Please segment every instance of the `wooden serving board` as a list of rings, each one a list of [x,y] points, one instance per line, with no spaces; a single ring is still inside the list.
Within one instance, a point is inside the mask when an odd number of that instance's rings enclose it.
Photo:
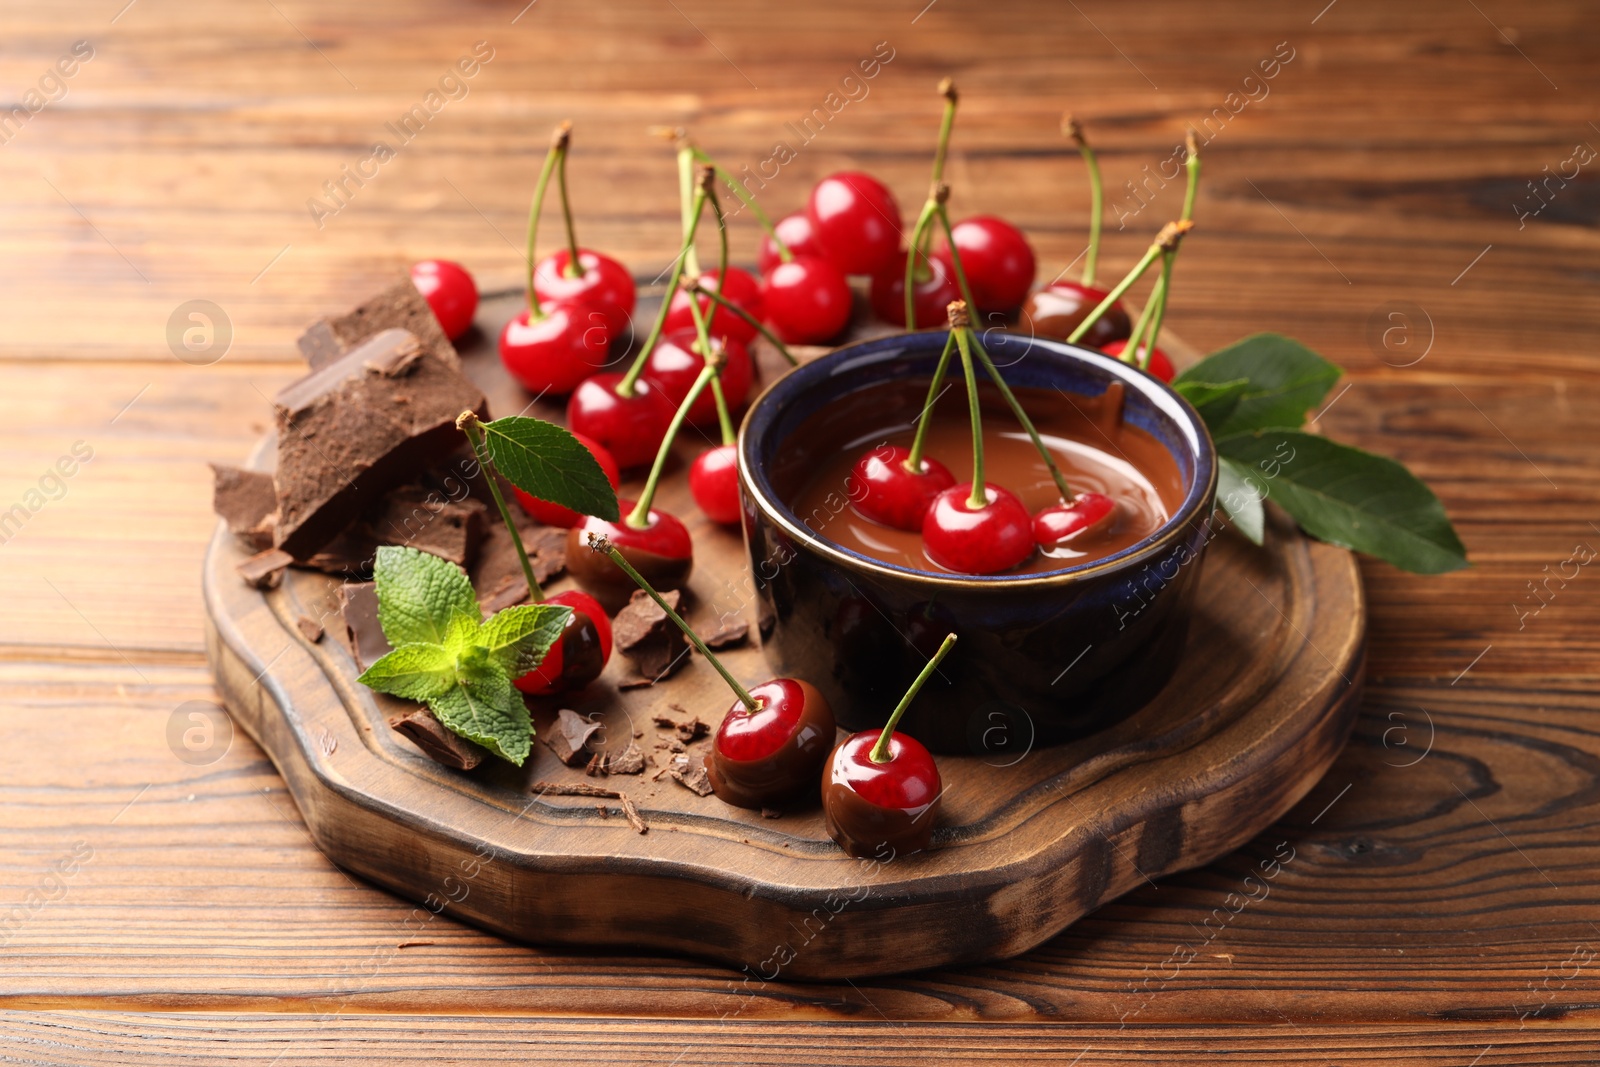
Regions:
[[[515,939],[692,954],[740,968],[748,980],[840,979],[1002,958],[1023,952],[1144,880],[1201,865],[1238,847],[1275,821],[1314,785],[1337,755],[1355,719],[1364,666],[1365,605],[1357,567],[1349,552],[1308,540],[1281,514],[1271,514],[1265,550],[1225,531],[1210,546],[1184,663],[1159,698],[1115,728],[1060,747],[1033,748],[1026,737],[990,749],[1004,755],[938,758],[946,786],[941,825],[928,852],[873,860],[848,859],[828,838],[818,809],[767,818],[691,792],[660,770],[670,758],[652,715],[698,716],[714,726],[731,701],[723,683],[696,654],[681,672],[651,688],[619,692],[621,656],[581,695],[530,701],[540,730],[565,706],[604,724],[596,749],[621,750],[631,739],[658,761],[639,776],[587,778],[538,742],[523,769],[492,760],[470,773],[437,765],[385,724],[399,703],[355,683],[359,670],[338,636],[337,580],[291,569],[280,588],[264,593],[244,585],[233,569],[246,555],[220,524],[204,563],[209,657],[230,712],[274,760],[319,846],[335,863],[411,899]],[[689,620],[700,627],[753,601],[740,537],[702,519],[690,500],[680,465],[665,482],[659,501],[690,524],[698,548]],[[499,327],[520,305],[520,294],[487,301],[477,317],[487,333],[463,344],[464,365],[489,395],[492,413],[559,416],[559,408],[535,403],[507,379],[492,348]],[[643,835],[629,826],[616,800],[534,794],[535,782],[586,783],[626,791],[649,826]],[[735,675],[752,682],[770,674],[754,644],[724,657]],[[296,625],[302,616],[322,622],[329,635],[312,643]],[[783,367],[769,351],[760,360],[766,381]],[[684,463],[706,443],[689,439],[679,443]],[[710,743],[701,739],[688,750],[698,760]],[[265,441],[254,462],[271,463]]]

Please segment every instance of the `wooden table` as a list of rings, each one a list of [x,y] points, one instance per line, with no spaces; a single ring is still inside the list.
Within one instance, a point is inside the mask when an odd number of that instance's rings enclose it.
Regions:
[[[1600,542],[1597,180],[1600,88],[1592,2],[1037,3],[761,4],[710,0],[356,5],[98,0],[8,10],[0,45],[6,99],[55,100],[3,132],[0,510],[24,506],[0,547],[0,906],[0,1058],[36,1063],[492,1061],[643,1063],[1193,1062],[1593,1063],[1600,1036],[1600,733],[1600,581],[1583,566]],[[1055,129],[1064,107],[1090,120],[1110,181],[1107,268],[1119,271],[1178,208],[1182,190],[1150,180],[1143,209],[1123,185],[1157,169],[1192,122],[1209,138],[1197,228],[1179,263],[1172,327],[1206,348],[1267,328],[1296,335],[1350,370],[1317,426],[1405,461],[1440,492],[1473,555],[1473,570],[1428,580],[1364,563],[1372,614],[1370,685],[1354,739],[1328,776],[1285,820],[1231,858],[1137,890],[1028,956],[999,965],[834,987],[766,983],[698,962],[530,950],[443,919],[409,924],[410,905],[343,875],[314,848],[270,763],[243,737],[205,766],[178,760],[168,730],[184,702],[215,698],[202,654],[199,556],[212,527],[206,460],[237,461],[265,425],[269,395],[300,371],[292,340],[308,319],[361,298],[406,260],[436,254],[466,261],[487,288],[516,284],[525,203],[549,127],[575,120],[574,193],[584,241],[651,271],[676,243],[672,159],[646,127],[682,123],[730,166],[760,166],[780,139],[796,151],[761,196],[777,210],[796,207],[816,176],[850,164],[872,169],[913,205],[923,191],[937,111],[932,85],[948,73],[965,94],[950,171],[958,214],[999,211],[1029,231],[1051,276],[1082,251],[1086,196],[1082,170]],[[479,43],[484,61],[403,145],[390,130]],[[180,343],[190,300],[221,307],[232,341],[195,354]],[[335,213],[323,190],[348,168],[373,173]],[[1264,893],[1244,878],[1285,849],[1294,855]],[[59,480],[47,473],[79,443],[93,457]],[[871,81],[840,82],[875,51],[882,64]],[[377,138],[397,149],[385,163],[368,162]],[[816,108],[809,142],[791,129]]]

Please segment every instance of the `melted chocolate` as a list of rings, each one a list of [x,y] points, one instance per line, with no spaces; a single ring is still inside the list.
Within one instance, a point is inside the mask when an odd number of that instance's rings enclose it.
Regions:
[[[803,695],[802,714],[786,741],[776,752],[759,759],[743,760],[726,757],[715,743],[704,764],[713,790],[720,800],[736,806],[753,809],[784,807],[808,799],[814,802],[823,767],[836,735],[835,720],[826,699],[808,682],[793,680]]]
[[[1031,294],[1021,312],[1020,329],[1033,335],[1066,340],[1097,305],[1098,301],[1087,300],[1083,294],[1073,289],[1046,287]],[[1131,335],[1132,325],[1127,311],[1120,301],[1111,306],[1106,312],[1086,333],[1079,343],[1092,348],[1101,348],[1115,340],[1125,340]]]

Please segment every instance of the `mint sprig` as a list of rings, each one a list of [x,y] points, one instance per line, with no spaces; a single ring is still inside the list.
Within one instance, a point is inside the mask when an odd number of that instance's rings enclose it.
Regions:
[[[537,666],[563,631],[571,607],[545,604],[513,606],[484,620],[468,576],[454,563],[409,547],[385,546],[378,548],[374,571],[380,625],[394,649],[370,666],[357,680],[377,691],[425,702],[444,726],[520,767],[531,750],[533,727],[527,708],[511,680]]]

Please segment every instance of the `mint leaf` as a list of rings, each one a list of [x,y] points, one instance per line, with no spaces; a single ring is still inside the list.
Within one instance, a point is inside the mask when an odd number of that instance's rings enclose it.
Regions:
[[[1264,544],[1264,500],[1268,490],[1258,479],[1253,478],[1251,469],[1226,457],[1219,457],[1217,503],[1230,518],[1234,526],[1257,546]]]
[[[1251,388],[1250,380],[1241,378],[1222,383],[1215,383],[1195,381],[1176,381],[1173,388],[1194,406],[1209,429],[1214,429],[1224,424],[1238,406],[1240,400]]]
[[[442,694],[455,684],[455,659],[439,645],[417,643],[403,645],[394,649],[372,664],[357,680],[378,691],[413,700],[425,700]]]
[[[565,506],[579,513],[617,522],[620,516],[614,489],[593,454],[566,429],[540,419],[514,415],[483,424],[486,444],[495,467],[517,487],[539,499]]]
[[[1295,340],[1276,334],[1264,333],[1248,337],[1214,353],[1183,372],[1173,381],[1176,389],[1182,382],[1221,385],[1244,378],[1250,383],[1231,414],[1218,425],[1208,423],[1215,438],[1269,428],[1295,428],[1303,425],[1307,411],[1318,404],[1342,372],[1339,368]]]
[[[1382,558],[1402,569],[1423,574],[1443,573],[1467,566],[1466,553],[1438,498],[1428,487],[1396,461],[1296,430],[1270,430],[1230,437],[1217,441],[1218,452],[1248,470],[1250,479],[1264,485],[1272,496],[1307,532],[1319,539]]]
[[[474,668],[462,671],[450,689],[427,702],[442,724],[454,732],[481,745],[517,766],[521,766],[531,750],[532,724],[525,704],[506,673],[493,663],[486,663]]]
[[[380,627],[395,648],[414,643],[444,644],[453,619],[459,615],[465,615],[475,620],[481,618],[481,610],[467,575],[454,563],[409,547],[383,546],[377,550],[374,568]]]
[[[539,604],[513,606],[500,611],[482,627],[481,642],[492,661],[514,678],[538,666],[551,646],[559,639],[572,612],[572,608],[562,605]]]

